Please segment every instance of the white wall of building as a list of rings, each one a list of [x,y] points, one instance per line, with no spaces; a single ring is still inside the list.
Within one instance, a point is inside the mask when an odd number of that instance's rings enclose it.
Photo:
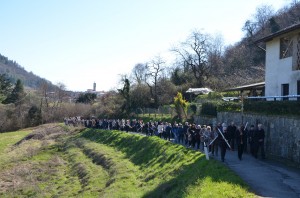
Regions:
[[[273,38],[273,40],[266,42],[266,56],[265,91],[265,96],[282,96],[282,84],[289,84],[289,95],[297,95],[297,81],[300,80],[300,70],[293,70],[293,59],[298,57],[289,57],[280,59],[280,37]],[[294,45],[297,45],[297,41],[296,36],[299,35],[294,33],[295,38],[293,39]],[[298,49],[294,47],[294,50]]]

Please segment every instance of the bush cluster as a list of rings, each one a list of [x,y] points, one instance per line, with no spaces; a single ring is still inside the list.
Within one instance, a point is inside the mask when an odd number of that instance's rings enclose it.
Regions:
[[[217,104],[218,106],[217,102],[206,102],[202,104],[202,107],[200,113],[201,115],[212,116],[217,116]]]
[[[300,116],[300,101],[254,101],[246,100],[244,103],[244,112],[258,113],[262,114],[273,115],[285,115]],[[241,103],[239,102],[225,102],[217,101],[219,102],[213,101],[215,102],[206,102],[202,104],[202,108],[200,113],[201,115],[212,116],[217,116],[217,112],[222,112],[226,111],[231,112],[240,112],[241,110]]]
[[[248,100],[250,101],[245,101],[244,106],[245,113],[246,112],[250,112],[267,114],[276,115],[294,115],[299,116],[300,114],[300,101],[252,101]]]
[[[229,111],[233,112],[237,112],[241,111],[241,108],[242,106],[240,102],[222,102],[218,103],[217,107],[217,111],[220,112]]]
[[[202,115],[213,116],[217,116],[217,112],[231,111],[237,112],[241,111],[241,103],[233,102],[215,101],[213,102],[206,102],[202,104],[201,113]]]

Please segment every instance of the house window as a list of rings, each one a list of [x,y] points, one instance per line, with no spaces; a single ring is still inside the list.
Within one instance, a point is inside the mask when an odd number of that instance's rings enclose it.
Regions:
[[[291,57],[293,53],[293,39],[292,41],[291,37],[284,37],[280,39],[280,59],[287,58],[287,57]]]
[[[289,95],[289,84],[282,84],[282,96],[285,96]],[[283,100],[288,100],[288,98],[283,98]]]

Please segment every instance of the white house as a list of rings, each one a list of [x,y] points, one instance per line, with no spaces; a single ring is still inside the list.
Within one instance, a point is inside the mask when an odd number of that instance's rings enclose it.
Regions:
[[[291,26],[256,41],[256,43],[262,42],[266,42],[266,52],[265,75],[265,96],[285,96],[300,95],[300,23],[295,25]]]

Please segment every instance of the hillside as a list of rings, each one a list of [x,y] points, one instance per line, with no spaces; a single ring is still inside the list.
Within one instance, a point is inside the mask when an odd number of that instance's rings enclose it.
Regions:
[[[0,54],[0,74],[4,73],[8,75],[9,79],[14,83],[19,79],[22,81],[25,86],[33,89],[37,89],[42,85],[46,83],[51,91],[55,89],[55,85],[54,85],[49,81],[34,74],[34,73],[26,71],[24,68],[14,61],[9,59],[6,57]]]
[[[1,159],[0,166],[0,196],[29,197],[51,197],[55,196],[62,197],[188,197],[255,197],[244,182],[234,173],[218,161],[213,160],[207,161],[204,155],[200,153],[155,137],[143,137],[139,135],[127,134],[123,132],[77,128],[70,128],[57,124],[39,126],[31,132],[27,131],[0,134],[0,155]]]
[[[244,37],[238,42],[231,46],[226,46],[224,52],[219,61],[214,61],[217,66],[213,74],[216,78],[207,83],[210,88],[229,88],[264,81],[265,69],[265,44],[261,42],[258,46],[255,41],[273,33],[300,22],[300,2],[294,1],[275,12],[271,5],[263,5],[257,8],[256,12],[245,23],[241,28],[244,32]]]

